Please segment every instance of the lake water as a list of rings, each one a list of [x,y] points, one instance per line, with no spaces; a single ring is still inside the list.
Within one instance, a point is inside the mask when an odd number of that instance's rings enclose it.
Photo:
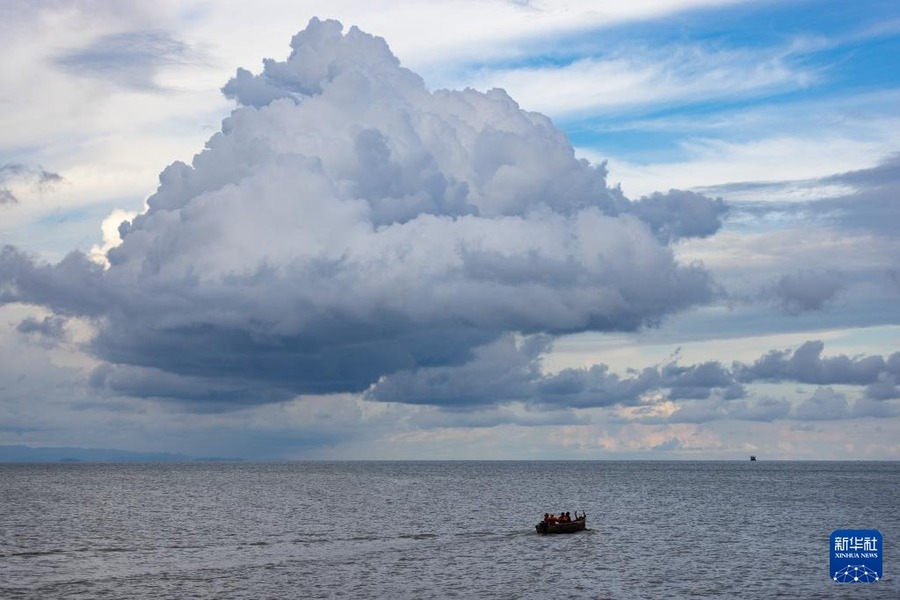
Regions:
[[[0,598],[253,598],[647,598],[900,598],[900,463],[844,462],[321,462],[270,464],[0,464]],[[833,529],[879,529],[884,539],[883,580],[869,584],[834,584],[829,577],[829,537]],[[546,511],[587,511],[589,531],[566,535],[538,536],[533,526]]]

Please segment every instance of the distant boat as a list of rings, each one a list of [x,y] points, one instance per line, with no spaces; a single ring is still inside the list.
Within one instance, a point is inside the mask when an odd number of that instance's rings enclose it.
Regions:
[[[755,455],[751,455],[750,457],[750,461],[753,462],[755,462],[757,459]]]
[[[579,517],[576,512],[576,518],[569,522],[550,524],[544,521],[534,525],[538,534],[555,534],[572,533],[586,529],[586,513]]]

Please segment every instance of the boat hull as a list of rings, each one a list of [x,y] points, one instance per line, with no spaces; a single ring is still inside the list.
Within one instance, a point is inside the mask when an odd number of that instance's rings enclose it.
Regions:
[[[572,533],[584,530],[586,529],[586,517],[566,523],[549,524],[545,522],[542,522],[535,525],[537,533],[542,534],[557,534]]]

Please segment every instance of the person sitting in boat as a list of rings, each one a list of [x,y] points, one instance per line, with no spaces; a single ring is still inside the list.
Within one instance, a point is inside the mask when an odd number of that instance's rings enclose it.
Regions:
[[[557,517],[555,515],[551,514],[545,514],[546,523],[549,525],[556,525],[558,521]]]
[[[557,517],[557,521],[561,523],[565,523],[568,522],[565,512],[561,512],[558,518]]]
[[[572,519],[569,511],[565,512],[565,522],[572,522]]]

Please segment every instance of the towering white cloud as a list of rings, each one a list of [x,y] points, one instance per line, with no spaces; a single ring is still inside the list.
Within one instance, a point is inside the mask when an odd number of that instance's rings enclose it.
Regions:
[[[108,251],[105,271],[78,253],[55,265],[38,265],[11,247],[0,254],[0,299],[46,305],[59,313],[93,316],[98,329],[91,346],[96,356],[117,367],[97,370],[94,383],[126,390],[164,380],[161,394],[199,402],[205,389],[233,403],[281,400],[286,394],[362,391],[382,376],[422,368],[461,365],[507,332],[548,333],[634,329],[711,298],[712,284],[703,266],[678,264],[668,244],[678,238],[710,235],[718,229],[725,205],[695,194],[673,191],[633,203],[606,184],[606,169],[575,158],[571,145],[544,115],[522,111],[504,91],[428,91],[419,76],[401,67],[384,41],[352,27],[345,35],[340,22],[312,20],[294,39],[287,61],[266,60],[260,74],[241,69],[222,91],[241,104],[189,165],[177,161],[164,170],[146,211],[120,227],[121,245]]]

